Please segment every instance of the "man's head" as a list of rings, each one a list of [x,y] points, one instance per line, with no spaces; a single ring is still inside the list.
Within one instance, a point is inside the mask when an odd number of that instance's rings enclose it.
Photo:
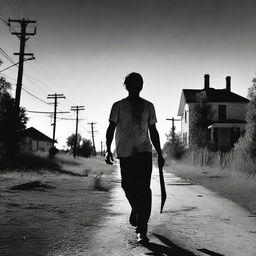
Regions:
[[[125,79],[124,84],[125,85],[127,90],[131,93],[138,93],[142,90],[143,86],[143,80],[142,76],[138,73],[133,72],[133,73],[128,74]]]

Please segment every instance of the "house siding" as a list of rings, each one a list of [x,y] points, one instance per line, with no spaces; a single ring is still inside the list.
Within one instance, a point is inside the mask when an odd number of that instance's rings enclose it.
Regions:
[[[235,129],[239,129],[239,134],[243,133],[245,128],[245,124],[234,124],[233,127],[225,128],[216,128],[209,130],[209,140],[214,144],[216,149],[227,150],[236,142],[239,136],[237,135],[238,133],[234,136]],[[220,105],[226,105],[226,120],[240,120],[245,121],[246,114],[247,110],[247,103],[241,103],[219,102],[214,102],[212,103],[207,103],[211,106],[212,116],[212,123],[216,122],[221,121],[219,117],[219,112],[218,110]],[[191,137],[190,138],[191,130],[191,113],[193,106],[197,103],[186,103],[181,117],[181,130],[182,140],[186,148],[189,148],[191,143],[190,141]]]
[[[213,114],[212,119],[212,121],[217,121],[219,120],[218,111],[218,106],[221,105],[226,105],[226,118],[227,120],[234,119],[241,120],[245,120],[245,118],[247,110],[247,103],[231,103],[221,102],[223,103],[217,102],[219,103],[210,103],[211,107],[211,110]]]
[[[189,126],[190,120],[189,105],[187,104],[185,104],[184,109],[181,120],[181,124],[182,138],[182,142],[184,143],[185,147],[189,147]]]

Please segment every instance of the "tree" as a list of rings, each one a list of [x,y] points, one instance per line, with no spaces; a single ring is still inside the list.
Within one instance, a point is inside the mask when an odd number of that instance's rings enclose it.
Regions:
[[[77,135],[78,139],[77,143],[78,147],[78,155],[80,155],[84,157],[88,157],[92,155],[93,151],[92,141],[91,143],[91,141],[84,138],[82,138],[80,134]],[[74,153],[74,149],[76,141],[76,137],[74,133],[68,137],[67,140],[67,145],[72,152]]]
[[[179,136],[175,133],[174,139],[173,141],[172,134],[172,130],[166,135],[167,139],[167,142],[164,144],[163,151],[169,159],[170,158],[177,159],[181,159],[185,152],[185,148]]]
[[[2,143],[1,155],[10,158],[15,157],[18,152],[18,136],[20,132],[26,128],[26,124],[28,120],[25,109],[21,107],[19,112],[18,121],[15,109],[15,100],[11,96],[9,92],[11,88],[11,84],[4,79],[6,78],[0,77],[0,131],[1,129],[0,137],[1,145]]]
[[[80,145],[82,138],[80,134],[77,134],[77,142],[76,141],[76,134],[74,133],[67,138],[67,142],[66,142],[68,147],[72,150],[73,153],[76,145],[76,142],[78,146],[79,145]]]
[[[89,157],[93,154],[94,150],[91,140],[85,139],[83,139],[82,142],[82,144],[79,150],[79,154],[84,157]]]
[[[250,100],[248,105],[248,109],[246,115],[246,122],[247,122],[244,136],[240,138],[236,144],[235,145],[235,150],[246,154],[250,156],[250,158],[255,159],[256,159],[256,77],[254,77],[252,81],[252,85],[248,88],[248,97]]]
[[[211,107],[208,103],[208,98],[205,91],[197,94],[197,104],[196,102],[191,110],[191,116],[190,120],[191,124],[190,131],[190,148],[206,148],[210,146],[208,135],[208,126],[210,125],[213,114]]]

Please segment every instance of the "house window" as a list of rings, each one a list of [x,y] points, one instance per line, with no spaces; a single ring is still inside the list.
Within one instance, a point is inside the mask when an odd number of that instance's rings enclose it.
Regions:
[[[187,132],[183,133],[183,143],[186,148],[187,146]]]
[[[225,121],[226,119],[226,105],[218,105],[218,113],[219,121]]]
[[[185,123],[187,123],[187,111],[185,109]]]

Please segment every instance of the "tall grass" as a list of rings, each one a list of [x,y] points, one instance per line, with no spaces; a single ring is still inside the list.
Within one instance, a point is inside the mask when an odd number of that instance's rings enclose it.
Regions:
[[[195,165],[203,167],[209,167],[216,168],[224,170],[240,172],[250,175],[256,175],[256,163],[250,156],[246,154],[242,151],[234,150],[227,152],[215,151],[211,151],[207,149],[198,149],[191,151],[187,151],[183,157],[182,161],[186,163]]]
[[[0,158],[0,171],[6,171],[16,169],[20,169],[24,170],[25,169],[43,169],[43,168],[55,170],[55,169],[59,169],[60,167],[59,163],[54,160],[55,159],[51,160],[49,158],[37,155],[23,154],[11,160],[10,159]]]

